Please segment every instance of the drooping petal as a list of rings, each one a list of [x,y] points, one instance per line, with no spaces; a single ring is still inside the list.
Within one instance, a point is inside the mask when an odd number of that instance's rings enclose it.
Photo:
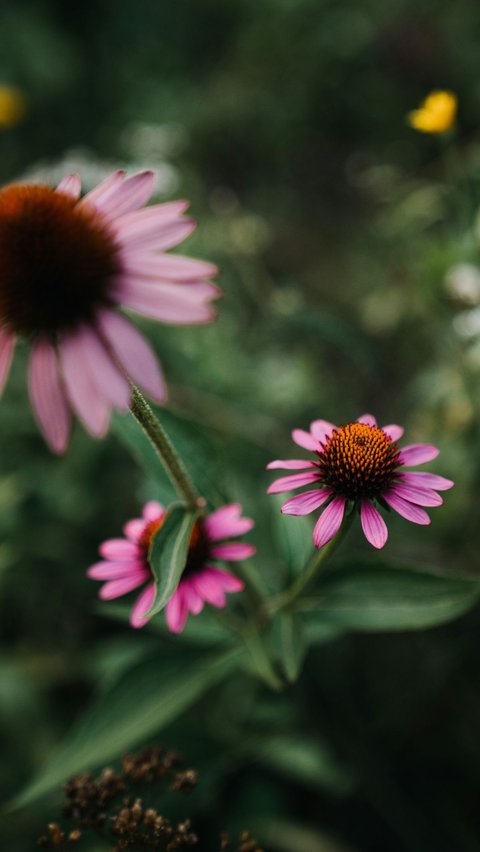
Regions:
[[[218,276],[218,269],[215,265],[202,260],[194,259],[178,255],[166,254],[136,255],[132,258],[127,254],[124,263],[124,268],[127,273],[147,278],[183,282],[193,282]]]
[[[0,328],[0,395],[1,395],[5,386],[9,373],[15,345],[15,336],[13,332],[6,327]]]
[[[141,628],[149,620],[146,616],[152,606],[155,596],[155,583],[150,583],[141,593],[138,597],[132,609],[130,617],[130,625],[136,629]]]
[[[229,561],[239,561],[251,557],[256,552],[256,548],[251,544],[243,542],[226,542],[211,548],[210,552],[211,558]]]
[[[118,579],[140,573],[144,569],[145,579],[150,576],[148,572],[140,561],[130,561],[126,560],[121,562],[105,561],[101,561],[91,566],[87,571],[87,576],[96,580],[109,580]]]
[[[114,311],[102,311],[97,316],[97,322],[102,334],[118,360],[131,380],[147,393],[156,402],[164,402],[168,395],[165,382],[155,355],[152,349],[145,339],[127,319]]]
[[[403,436],[404,432],[404,428],[396,424],[389,424],[381,427],[384,432],[395,442],[399,440]]]
[[[121,183],[117,184],[108,195],[100,204],[101,209],[103,214],[117,218],[132,211],[136,210],[146,204],[149,200],[154,190],[156,177],[153,171],[143,171],[126,179]]]
[[[281,509],[282,513],[292,515],[305,515],[310,513],[325,503],[333,493],[330,489],[319,489],[310,491],[297,495],[284,503]]]
[[[302,473],[281,477],[273,482],[267,490],[267,493],[281,493],[318,481],[318,472],[311,472],[309,473]]]
[[[94,382],[99,392],[112,406],[121,411],[126,411],[129,407],[131,395],[130,385],[126,376],[121,372],[112,359],[104,344],[94,329],[86,325],[77,331],[77,345],[90,372]]]
[[[87,430],[95,437],[101,437],[106,434],[108,427],[111,407],[107,400],[101,395],[92,377],[90,369],[83,359],[83,348],[74,334],[69,334],[62,339],[59,346],[59,357],[66,388],[67,395],[72,407],[84,424]]]
[[[245,517],[241,517],[242,507],[238,502],[221,507],[210,514],[204,521],[204,528],[208,538],[212,541],[217,541],[245,534],[253,528],[254,522],[251,518]]]
[[[340,528],[344,516],[346,501],[344,497],[335,497],[322,513],[319,518],[314,528],[313,539],[315,545],[318,549],[323,546],[334,537]]]
[[[366,538],[375,548],[380,549],[385,545],[388,537],[388,530],[384,520],[376,508],[369,500],[362,500],[360,511],[362,528]]]
[[[79,175],[75,173],[67,176],[60,182],[56,188],[56,192],[61,192],[70,196],[76,200],[80,197],[81,191],[81,179]]]
[[[324,444],[326,437],[330,436],[336,428],[336,426],[328,421],[321,419],[313,421],[310,425],[310,429],[311,433],[316,440]]]
[[[155,521],[162,517],[165,513],[165,509],[162,504],[157,501],[153,500],[144,505],[143,512],[143,516],[146,521]]]
[[[394,493],[406,500],[417,505],[428,507],[433,507],[442,505],[444,501],[434,490],[421,487],[415,487],[405,483],[397,482],[391,489],[391,493]]]
[[[407,484],[417,487],[420,486],[436,490],[447,490],[454,486],[454,482],[451,480],[441,476],[425,472],[408,472],[399,474],[401,480]]]
[[[221,292],[216,285],[206,282],[201,282],[194,284],[179,284],[167,282],[146,282],[139,280],[123,278],[115,289],[115,296],[123,305],[143,315],[153,319],[171,324],[203,324],[213,321],[216,312],[210,302],[219,297]]]
[[[193,576],[191,580],[197,592],[205,601],[218,608],[223,608],[226,604],[226,597],[224,587],[219,581],[208,569],[204,569],[203,571]]]
[[[196,590],[192,581],[188,579],[182,581],[182,593],[188,610],[194,615],[198,615],[204,608],[204,602],[203,600]]]
[[[411,466],[428,462],[436,458],[439,454],[439,450],[436,446],[428,444],[415,444],[402,448],[399,459],[399,464],[407,466]]]
[[[295,443],[305,449],[310,450],[314,452],[321,452],[322,448],[318,440],[309,433],[304,430],[300,429],[294,429],[292,432],[292,438]]]
[[[183,631],[188,615],[188,610],[187,603],[184,597],[182,589],[182,584],[181,584],[174,593],[165,608],[165,613],[167,625],[170,631],[174,633],[179,633]]]
[[[31,352],[29,370],[29,394],[33,410],[39,425],[51,449],[56,453],[63,453],[67,447],[70,433],[71,417],[65,393],[61,383],[57,358],[54,348],[48,341],[39,339],[33,344]]]
[[[372,414],[366,413],[357,418],[356,422],[365,424],[371,426],[377,426],[377,422],[375,417]]]
[[[287,469],[298,470],[311,468],[316,467],[316,463],[312,461],[293,459],[295,460],[275,460],[269,463],[265,468],[269,470],[274,469]]]
[[[400,515],[410,521],[422,525],[429,525],[431,521],[426,511],[418,506],[412,504],[401,497],[394,492],[390,491],[382,495],[384,500]]]
[[[138,546],[132,542],[122,538],[107,539],[100,545],[99,550],[100,554],[106,559],[115,561],[136,560],[139,558],[141,552]]]
[[[227,571],[213,566],[207,566],[208,572],[215,577],[216,581],[220,584],[225,591],[229,593],[234,593],[242,591],[245,587],[245,583],[239,578]]]
[[[102,600],[111,600],[129,593],[144,583],[146,578],[145,572],[141,572],[133,573],[126,577],[106,582],[100,589],[99,596]]]

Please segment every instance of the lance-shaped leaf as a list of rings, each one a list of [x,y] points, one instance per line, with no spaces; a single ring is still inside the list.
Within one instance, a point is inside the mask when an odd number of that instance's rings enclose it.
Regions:
[[[294,614],[288,611],[279,613],[274,629],[278,643],[278,649],[283,670],[287,679],[290,683],[294,683],[299,677],[306,653],[308,649],[308,643],[300,619]]]
[[[149,562],[154,576],[156,595],[148,616],[152,616],[163,609],[176,590],[187,561],[189,543],[195,522],[198,517],[198,512],[193,511],[180,504],[175,504],[168,510],[162,525],[153,538],[149,553]]]

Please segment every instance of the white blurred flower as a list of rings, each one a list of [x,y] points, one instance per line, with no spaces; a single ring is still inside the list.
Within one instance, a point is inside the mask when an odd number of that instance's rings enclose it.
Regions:
[[[480,303],[480,271],[475,265],[467,263],[458,263],[450,268],[445,277],[445,288],[449,296],[466,305],[475,305]]]
[[[453,318],[453,324],[454,329],[459,336],[466,339],[476,337],[480,335],[480,308],[476,308],[467,311],[463,311]]]

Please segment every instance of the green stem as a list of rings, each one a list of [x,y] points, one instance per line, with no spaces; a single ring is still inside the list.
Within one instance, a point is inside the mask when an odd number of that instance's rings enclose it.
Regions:
[[[148,437],[159,456],[176,490],[183,499],[188,508],[195,510],[205,507],[205,500],[199,496],[181,460],[166,433],[143,396],[137,388],[132,385],[132,397],[130,409],[132,414]]]
[[[281,609],[290,609],[299,596],[306,590],[317,577],[321,571],[327,558],[338,546],[346,534],[350,527],[354,516],[354,511],[351,511],[344,520],[340,529],[336,535],[326,545],[316,552],[308,564],[305,570],[292,584],[283,594],[273,601],[270,611],[272,616]]]

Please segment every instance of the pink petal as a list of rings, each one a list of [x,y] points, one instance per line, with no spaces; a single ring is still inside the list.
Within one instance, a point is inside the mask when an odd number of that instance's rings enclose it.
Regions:
[[[58,363],[54,347],[46,340],[38,340],[33,344],[30,358],[29,373],[29,393],[33,410],[42,431],[52,450],[56,453],[63,453],[67,447],[70,433],[71,417],[64,390],[60,380]]]
[[[132,519],[125,523],[123,527],[123,531],[125,535],[128,540],[134,543],[138,543],[142,536],[145,530],[146,524],[143,519]]]
[[[127,577],[106,582],[101,588],[99,592],[99,597],[103,600],[111,600],[129,593],[145,582],[145,572],[138,572]]]
[[[130,623],[132,627],[136,629],[140,628],[149,620],[146,616],[153,604],[155,597],[155,584],[151,583],[144,589],[138,597],[132,609],[130,617]]]
[[[366,538],[375,548],[380,549],[385,545],[388,537],[388,530],[384,520],[378,511],[369,500],[362,500],[360,512],[362,528]]]
[[[220,296],[220,290],[216,285],[205,282],[201,282],[194,284],[180,284],[164,282],[143,282],[139,279],[122,279],[118,284],[115,293],[117,299],[125,306],[141,314],[156,320],[172,324],[200,324],[211,322],[215,316],[215,312],[210,302]]]
[[[192,581],[190,580],[182,580],[182,593],[188,610],[194,615],[198,615],[204,608],[204,602],[203,600],[196,590]]]
[[[384,500],[400,515],[410,521],[422,525],[429,525],[431,521],[426,511],[423,509],[408,502],[393,492],[387,492],[382,495]]]
[[[181,584],[174,593],[172,597],[166,605],[165,612],[167,625],[170,631],[174,633],[179,633],[183,631],[188,615],[188,610],[187,603],[183,595]]]
[[[336,427],[335,425],[325,420],[319,419],[314,421],[310,425],[310,429],[311,433],[315,439],[324,444],[326,437],[331,435],[335,431]]]
[[[218,608],[223,608],[226,604],[226,597],[223,585],[219,580],[208,568],[200,573],[193,576],[192,581],[197,592],[205,601]]]
[[[292,432],[292,438],[295,443],[305,449],[310,450],[314,452],[321,452],[322,448],[318,440],[309,433],[301,429],[294,429]]]
[[[211,514],[204,520],[204,528],[208,537],[212,541],[216,541],[237,536],[242,535],[250,531],[254,525],[254,521],[247,517],[241,517],[242,507],[239,503],[225,505]]]
[[[127,256],[124,264],[126,272],[138,276],[147,278],[185,282],[192,282],[217,276],[218,268],[213,264],[200,260],[169,254],[153,255],[137,255],[133,257]]]
[[[377,426],[377,423],[376,419],[373,415],[366,413],[359,417],[356,422],[365,424],[371,426]]]
[[[110,406],[108,402],[100,393],[91,375],[91,371],[83,358],[83,347],[75,334],[70,334],[61,341],[59,348],[59,357],[65,383],[67,395],[72,407],[84,424],[87,430],[95,437],[100,437],[104,435],[108,428],[110,413]]]
[[[335,497],[322,513],[319,518],[315,526],[313,536],[314,545],[319,549],[334,537],[340,528],[344,515],[346,503],[345,498],[339,497]]]
[[[56,191],[69,195],[76,200],[80,197],[81,189],[81,180],[79,174],[71,174],[62,179],[56,188]]]
[[[398,441],[404,434],[404,428],[398,425],[394,424],[389,424],[381,427],[383,432],[389,436],[394,442]]]
[[[454,482],[453,481],[441,476],[424,472],[408,472],[399,474],[402,481],[408,484],[416,487],[420,486],[436,490],[447,490],[454,486]]]
[[[115,189],[118,185],[122,183],[125,176],[125,170],[118,170],[106,178],[99,184],[85,195],[83,199],[79,203],[80,206],[87,206],[92,205],[101,210],[102,203],[107,201],[109,196]]]
[[[434,459],[439,455],[439,449],[433,445],[427,444],[414,444],[406,447],[402,448],[399,458],[399,464],[408,466],[425,463]]]
[[[116,219],[121,216],[144,206],[149,200],[154,190],[156,178],[154,172],[150,171],[144,171],[126,179],[121,183],[117,184],[101,202],[101,210],[103,214],[114,217]]]
[[[239,578],[229,572],[219,568],[211,566],[208,566],[208,572],[215,577],[216,581],[220,584],[225,591],[229,593],[236,593],[242,591],[245,587],[245,583]]]
[[[310,491],[297,495],[284,503],[281,509],[282,513],[290,515],[305,515],[310,513],[321,506],[328,500],[332,493],[330,489],[318,489]]]
[[[148,570],[144,569],[143,564],[138,560],[134,561],[123,561],[119,562],[107,561],[101,561],[89,567],[86,573],[89,578],[97,580],[109,580],[118,579],[135,575],[143,571],[146,579],[149,579],[150,575]]]
[[[274,469],[303,469],[312,468],[317,466],[315,462],[311,461],[303,460],[298,460],[276,460],[269,463],[266,467],[267,470]]]
[[[163,215],[155,215],[155,208],[151,207],[144,211],[121,218],[115,222],[116,238],[123,248],[125,258],[128,252],[166,251],[177,245],[189,236],[196,227],[196,221],[190,218],[168,218]]]
[[[229,542],[213,547],[210,552],[211,558],[229,561],[237,561],[249,558],[256,553],[256,548],[251,544],[240,542]]]
[[[143,512],[142,513],[145,520],[149,522],[159,520],[165,513],[165,509],[162,504],[157,501],[152,500],[147,503],[143,508]]]
[[[15,343],[15,336],[13,332],[5,326],[4,328],[0,328],[0,396],[2,393],[8,377],[12,360]]]
[[[155,355],[147,341],[126,318],[113,311],[102,311],[97,316],[97,322],[102,334],[120,363],[133,382],[137,384],[156,402],[164,402],[167,397],[166,385]]]
[[[131,391],[127,377],[119,370],[98,334],[90,327],[85,325],[77,333],[77,344],[83,353],[84,360],[90,371],[99,392],[112,406],[121,411],[126,411],[130,407]]]
[[[310,473],[303,473],[291,475],[279,478],[272,483],[267,490],[267,493],[281,493],[318,481],[318,472],[312,472]]]
[[[99,547],[99,553],[106,559],[115,561],[136,560],[141,556],[141,552],[138,546],[135,544],[122,538],[105,540]]]
[[[444,501],[434,490],[416,487],[403,483],[399,482],[392,487],[390,493],[394,493],[409,502],[422,506],[429,507],[433,507],[442,505]]]

